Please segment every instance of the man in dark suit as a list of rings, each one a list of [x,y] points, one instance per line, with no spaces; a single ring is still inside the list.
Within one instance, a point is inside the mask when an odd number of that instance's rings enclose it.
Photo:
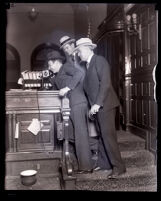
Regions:
[[[79,173],[82,173],[91,172],[93,168],[92,159],[89,142],[89,138],[87,126],[87,119],[88,115],[87,100],[84,94],[82,85],[83,83],[84,75],[83,71],[81,71],[73,66],[71,62],[68,61],[63,64],[62,60],[62,56],[61,56],[57,53],[49,53],[48,56],[48,67],[55,75],[55,77],[50,81],[60,90],[58,95],[62,96],[67,95],[68,99],[69,98],[71,110],[71,116],[70,114],[73,130],[74,128],[74,139],[76,151],[76,155],[78,160]]]
[[[60,38],[60,49],[65,53],[68,65],[69,64],[70,64],[81,71],[82,71],[83,75],[85,76],[86,71],[85,66],[84,64],[80,62],[80,58],[76,55],[78,54],[72,54],[72,53],[75,48],[75,39],[71,38],[68,36],[64,36]],[[88,118],[87,120],[87,124],[88,130],[90,147],[92,154],[93,167],[95,165],[97,161],[98,145],[98,135],[95,126],[94,122],[92,121]],[[87,97],[85,95],[83,88],[83,84],[81,84],[79,85],[80,89],[82,86],[82,89],[76,90],[79,94],[78,98],[80,95],[83,99],[87,99]],[[85,113],[84,115],[86,115]],[[83,83],[83,80],[82,81]],[[62,94],[63,96],[63,93]],[[88,100],[87,101],[88,103]],[[88,107],[89,109],[89,106]]]
[[[96,44],[93,44],[89,38],[80,38],[76,43],[75,53],[77,51],[78,55],[82,61],[87,61],[87,72],[84,81],[84,89],[88,98],[91,108],[89,112],[89,115],[95,116],[98,129],[100,134],[99,143],[98,168],[97,166],[96,170],[101,169],[112,169],[112,175],[109,177],[116,177],[122,173],[126,172],[125,164],[122,160],[118,145],[117,140],[115,125],[115,110],[118,105],[119,107],[119,101],[114,90],[111,82],[110,67],[108,63],[104,57],[94,54],[94,48],[96,48]]]

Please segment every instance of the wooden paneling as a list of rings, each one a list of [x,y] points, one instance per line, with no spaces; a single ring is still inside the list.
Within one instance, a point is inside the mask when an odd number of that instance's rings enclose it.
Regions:
[[[29,91],[18,90],[14,91],[10,91],[6,92],[6,152],[10,152],[10,153],[14,152],[35,151],[41,151],[48,150],[52,151],[57,148],[56,143],[57,131],[56,126],[56,122],[60,120],[61,106],[61,101],[58,95],[58,91]],[[36,135],[32,134],[27,128],[35,118],[39,120],[44,125],[40,132]],[[20,125],[18,127],[18,135],[16,135],[16,125]]]
[[[52,114],[29,114],[25,114],[27,115],[19,114],[21,115],[17,115],[17,122],[21,123],[20,124],[20,130],[19,137],[17,145],[17,151],[27,151],[46,150],[54,150],[54,126],[55,124],[54,119],[54,115]],[[44,125],[40,132],[36,136],[27,130],[28,127],[32,121],[33,118],[35,118],[39,119],[42,124]]]
[[[124,96],[125,96],[124,83],[124,60],[125,55],[124,54],[124,29],[123,31],[124,26],[123,22],[124,16],[124,11],[123,4],[112,4],[107,6],[107,16],[106,18],[101,24],[98,28],[99,30],[97,34],[94,39],[95,43],[97,43],[97,54],[101,55],[105,57],[109,63],[111,67],[111,77],[113,86],[120,101],[120,108],[117,108],[116,115],[116,129],[120,129],[121,118],[123,123],[125,116],[123,107],[126,108]]]
[[[130,35],[130,43],[131,65],[131,102],[130,106],[131,118],[130,120],[131,124],[147,131],[147,135],[143,136],[147,141],[147,148],[155,153],[156,149],[156,129],[157,123],[156,125],[157,120],[156,115],[157,115],[156,111],[156,103],[154,99],[154,81],[152,77],[152,73],[153,69],[156,64],[157,60],[157,30],[156,17],[156,13],[154,9],[154,5],[136,5],[134,9],[128,14],[136,13],[138,17],[138,21],[141,25],[141,41],[137,35]]]

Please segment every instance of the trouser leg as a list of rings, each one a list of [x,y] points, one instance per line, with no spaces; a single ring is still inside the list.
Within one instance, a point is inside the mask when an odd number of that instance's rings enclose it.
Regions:
[[[121,169],[125,168],[125,165],[121,157],[121,155],[118,144],[117,139],[115,124],[115,109],[113,109],[109,111],[102,111],[98,113],[97,118],[98,116],[98,121],[101,132],[102,142],[103,140],[104,147],[109,158],[110,162],[111,163],[113,167],[121,168]]]
[[[112,168],[111,161],[110,163],[109,157],[104,144],[103,139],[100,135],[99,139],[98,148],[98,155],[97,166],[101,167],[101,169],[107,169],[107,170]]]
[[[87,125],[87,108],[86,104],[80,104],[82,105],[77,105],[74,107],[72,109],[71,115],[74,127],[75,141],[75,145],[76,151],[79,167],[80,170],[88,170],[92,169],[92,164],[91,153],[89,143],[89,137]]]

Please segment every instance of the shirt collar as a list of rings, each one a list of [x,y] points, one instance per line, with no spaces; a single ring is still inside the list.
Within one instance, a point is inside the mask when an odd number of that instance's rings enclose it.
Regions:
[[[93,51],[89,56],[87,60],[87,63],[90,63],[91,60],[93,55],[94,55]]]

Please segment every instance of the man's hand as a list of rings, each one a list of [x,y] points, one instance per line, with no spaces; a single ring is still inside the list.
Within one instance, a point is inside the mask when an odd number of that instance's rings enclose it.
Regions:
[[[61,89],[60,88],[59,95],[61,96],[65,96],[68,92],[69,90],[70,92],[70,88],[66,87]]]
[[[95,114],[99,111],[100,107],[100,105],[94,104],[91,108],[89,112],[89,115],[91,115]]]

